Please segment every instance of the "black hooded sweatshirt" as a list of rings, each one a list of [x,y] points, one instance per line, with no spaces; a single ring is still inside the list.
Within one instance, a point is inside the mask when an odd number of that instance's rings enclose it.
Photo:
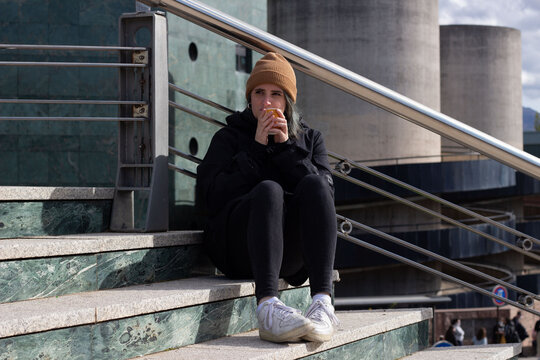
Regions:
[[[284,143],[274,143],[271,138],[268,145],[263,145],[255,141],[257,121],[249,108],[241,112],[236,112],[226,118],[228,126],[221,129],[215,134],[204,159],[197,169],[196,199],[198,208],[206,215],[205,236],[205,246],[215,265],[223,271],[224,259],[220,260],[216,257],[223,257],[226,251],[227,216],[241,198],[252,190],[255,185],[265,180],[272,180],[278,182],[286,193],[293,193],[296,186],[303,177],[309,174],[316,174],[324,177],[328,183],[328,189],[333,195],[334,189],[327,153],[321,133],[309,127],[301,121],[301,130],[296,138],[288,140]]]

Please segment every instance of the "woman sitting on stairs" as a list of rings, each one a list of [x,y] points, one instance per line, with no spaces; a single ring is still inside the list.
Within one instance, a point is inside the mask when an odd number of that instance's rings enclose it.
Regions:
[[[246,85],[247,109],[227,117],[227,126],[215,134],[205,158],[197,170],[197,202],[204,210],[208,218],[205,228],[205,249],[217,268],[230,278],[253,278],[256,284],[257,312],[260,339],[281,342],[304,340],[321,342],[330,340],[338,323],[331,304],[332,276],[336,242],[336,221],[333,194],[334,189],[327,154],[321,133],[308,127],[300,118],[295,106],[297,91],[294,70],[284,57],[276,53],[268,53],[256,63]],[[300,285],[309,277],[313,302],[304,315],[298,310],[287,306],[278,299],[278,280],[281,276],[294,287]]]

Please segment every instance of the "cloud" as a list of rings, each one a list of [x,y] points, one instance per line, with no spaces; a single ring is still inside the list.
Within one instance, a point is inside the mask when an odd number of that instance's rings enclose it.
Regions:
[[[522,72],[522,84],[525,86],[534,84],[537,81],[536,78],[535,74],[530,73],[524,70]]]
[[[469,24],[503,26],[515,28],[521,30],[522,48],[522,63],[523,71],[522,75],[523,87],[523,105],[540,110],[540,1],[520,0],[477,0],[473,1],[457,0],[439,0],[439,20],[442,25],[451,24]]]

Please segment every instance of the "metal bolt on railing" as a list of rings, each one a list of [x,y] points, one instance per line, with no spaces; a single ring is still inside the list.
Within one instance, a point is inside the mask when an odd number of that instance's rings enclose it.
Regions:
[[[351,164],[346,160],[342,160],[335,165],[335,170],[336,170],[346,175],[347,175],[351,172],[352,168]]]
[[[343,234],[348,235],[352,232],[353,227],[350,221],[348,220],[342,220],[339,225],[339,229]]]
[[[524,250],[526,251],[530,251],[532,249],[533,245],[533,243],[531,239],[522,237],[518,237],[516,240],[516,246],[520,247]]]
[[[534,300],[531,296],[527,295],[519,295],[518,300],[518,302],[524,305],[524,306],[531,307],[534,305]]]

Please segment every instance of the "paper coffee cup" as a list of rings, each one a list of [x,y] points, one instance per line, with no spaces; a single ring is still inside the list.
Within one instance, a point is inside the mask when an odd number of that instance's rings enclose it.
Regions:
[[[272,113],[274,117],[278,118],[281,116],[279,112],[278,113],[278,109],[274,108],[268,108],[264,110],[266,111],[264,112],[268,113]],[[274,129],[270,129],[268,133],[270,135],[275,135],[277,132],[278,131]]]
[[[274,108],[267,108],[269,109],[265,109],[266,114],[267,113],[271,113],[276,117],[280,117],[280,115],[278,111],[278,109]]]

